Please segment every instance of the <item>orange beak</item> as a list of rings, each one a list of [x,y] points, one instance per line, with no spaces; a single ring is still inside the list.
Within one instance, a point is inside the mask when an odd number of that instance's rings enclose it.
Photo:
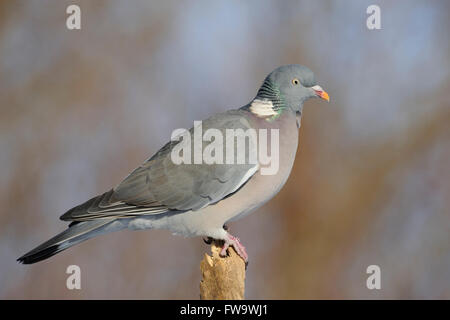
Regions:
[[[330,100],[328,93],[321,88],[320,86],[316,85],[317,86],[313,86],[312,88],[315,92],[317,96],[329,102]]]

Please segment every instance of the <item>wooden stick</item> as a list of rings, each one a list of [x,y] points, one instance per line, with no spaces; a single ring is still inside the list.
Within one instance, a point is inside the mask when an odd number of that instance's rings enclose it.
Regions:
[[[245,264],[243,260],[235,251],[232,247],[228,248],[228,257],[222,257],[219,255],[223,243],[219,242],[213,241],[211,247],[212,256],[206,254],[201,262],[200,267],[202,274],[202,279],[200,283],[200,298],[203,300],[240,300],[244,299],[245,283]]]

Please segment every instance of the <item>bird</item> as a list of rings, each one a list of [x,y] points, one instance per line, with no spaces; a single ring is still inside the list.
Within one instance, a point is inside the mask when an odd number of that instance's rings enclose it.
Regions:
[[[298,136],[304,103],[311,98],[321,98],[329,102],[329,94],[317,84],[314,74],[308,67],[297,64],[279,66],[265,78],[256,95],[250,102],[239,108],[216,114],[201,122],[202,130],[214,129],[216,133],[225,133],[229,130],[253,130],[261,132],[265,130],[276,130],[279,139],[268,143],[278,147],[273,156],[277,156],[278,165],[273,174],[263,174],[263,169],[267,169],[267,159],[262,159],[260,153],[256,153],[256,161],[246,161],[258,146],[255,139],[248,138],[248,150],[238,150],[236,145],[217,144],[216,151],[223,150],[233,160],[240,155],[244,155],[244,161],[234,161],[206,163],[206,159],[192,163],[174,161],[174,155],[185,139],[172,139],[151,157],[133,171],[115,187],[69,210],[59,218],[69,223],[67,229],[18,258],[19,263],[32,264],[48,258],[66,249],[96,236],[120,230],[165,229],[176,235],[216,240],[223,244],[220,251],[221,256],[226,257],[228,248],[233,247],[247,265],[248,255],[240,240],[229,232],[227,224],[242,218],[264,204],[276,195],[287,181],[293,166],[298,146]],[[195,151],[195,140],[194,147],[187,147],[182,153],[188,161],[196,155],[189,155],[189,151]],[[183,133],[194,137],[194,131],[199,126],[194,126]],[[201,141],[200,147],[208,146],[208,139]]]

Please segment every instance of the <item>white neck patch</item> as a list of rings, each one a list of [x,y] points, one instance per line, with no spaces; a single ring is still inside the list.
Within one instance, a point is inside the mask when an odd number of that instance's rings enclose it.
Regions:
[[[249,108],[250,112],[260,117],[265,117],[277,115],[277,113],[274,109],[273,103],[269,100],[264,100],[257,99],[253,100]]]

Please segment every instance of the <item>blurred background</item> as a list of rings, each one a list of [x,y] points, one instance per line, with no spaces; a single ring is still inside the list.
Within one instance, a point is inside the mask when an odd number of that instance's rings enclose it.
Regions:
[[[320,85],[330,94],[331,103],[315,100],[306,103],[300,133],[300,143],[293,171],[285,187],[272,201],[249,216],[230,225],[233,234],[241,238],[251,258],[246,281],[247,299],[350,299],[439,298],[450,299],[450,97],[449,1],[143,1],[0,1],[0,299],[54,299],[195,299],[199,298],[200,261],[209,248],[200,238],[184,239],[163,231],[123,231],[96,238],[32,266],[19,265],[15,259],[67,227],[58,217],[68,209],[118,184],[126,175],[165,144],[174,128],[186,127],[217,112],[240,107],[252,99],[265,76],[277,66],[298,62],[313,69]],[[81,6],[81,31],[66,29],[66,7],[72,3]],[[72,264],[81,266],[81,290],[67,290],[65,269]],[[366,8],[373,3],[381,7],[381,30],[366,29]],[[381,267],[381,290],[366,289],[366,268],[373,263]]]

